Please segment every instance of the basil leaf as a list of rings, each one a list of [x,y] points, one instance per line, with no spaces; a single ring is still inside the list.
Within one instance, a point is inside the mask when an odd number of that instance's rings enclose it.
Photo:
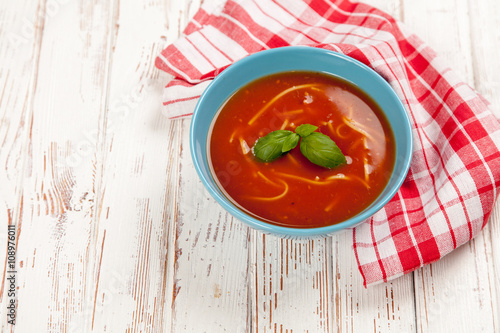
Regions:
[[[288,138],[294,134],[292,131],[286,130],[277,130],[270,133],[263,137],[258,139],[252,149],[255,156],[259,159],[265,162],[269,162],[274,160],[279,157],[283,154],[283,147],[286,140]]]
[[[282,151],[284,153],[289,151],[295,148],[299,142],[300,138],[299,134],[293,133],[292,134],[288,136],[285,140],[283,144]]]
[[[324,134],[318,132],[314,132],[302,138],[300,145],[300,150],[307,159],[313,163],[323,167],[330,168],[336,167],[346,163],[346,158],[339,148],[331,138]]]
[[[295,132],[301,136],[302,138],[306,137],[316,130],[319,127],[309,124],[302,124],[295,129]]]

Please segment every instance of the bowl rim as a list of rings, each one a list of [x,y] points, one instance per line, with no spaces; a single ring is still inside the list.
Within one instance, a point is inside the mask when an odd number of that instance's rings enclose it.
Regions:
[[[388,82],[378,73],[368,66],[357,60],[344,54],[331,50],[306,46],[287,46],[260,51],[247,56],[233,63],[213,79],[202,93],[193,112],[189,133],[191,155],[196,171],[204,186],[210,194],[226,211],[239,220],[256,229],[273,234],[298,237],[326,236],[345,229],[350,229],[369,218],[384,207],[395,195],[399,190],[407,175],[411,163],[413,152],[413,142],[411,122],[407,111],[398,95]],[[410,153],[404,156],[402,171],[397,177],[394,186],[374,205],[370,205],[360,213],[342,222],[328,226],[309,228],[294,228],[272,224],[249,215],[232,203],[220,190],[215,179],[207,179],[201,169],[200,161],[196,153],[195,138],[195,129],[200,111],[202,105],[216,83],[236,71],[247,63],[274,53],[288,53],[290,52],[316,52],[330,55],[370,73],[373,79],[386,88],[395,98],[396,103],[402,111],[402,116],[405,121],[401,125],[405,127],[404,132],[409,133],[410,140],[406,143],[405,150]],[[219,192],[213,190],[209,183],[213,183],[218,188]],[[335,75],[331,71],[325,70],[326,74]],[[246,85],[253,80],[245,82]],[[208,155],[206,163],[209,164]],[[395,160],[395,164],[401,161]],[[211,172],[210,177],[214,178]]]

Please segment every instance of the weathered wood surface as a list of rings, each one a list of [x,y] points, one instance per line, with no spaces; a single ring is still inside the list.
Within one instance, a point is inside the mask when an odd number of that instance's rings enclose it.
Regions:
[[[347,231],[326,239],[287,240],[253,231],[226,213],[209,197],[198,180],[189,155],[188,140],[189,120],[170,121],[162,116],[159,104],[162,86],[169,78],[154,67],[154,59],[161,49],[176,38],[203,1],[181,0],[145,1],[18,0],[0,2],[0,257],[4,263],[0,311],[2,332],[422,332],[500,332],[500,210],[499,203],[484,231],[475,239],[434,264],[390,282],[364,289],[352,250],[351,234]],[[490,101],[500,118],[500,29],[500,4],[495,0],[397,1],[369,0],[374,5],[400,19],[449,61],[451,67]],[[8,325],[7,224],[16,229],[16,326]]]

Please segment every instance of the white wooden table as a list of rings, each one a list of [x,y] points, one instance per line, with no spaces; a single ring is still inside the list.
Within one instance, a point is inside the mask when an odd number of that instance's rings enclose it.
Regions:
[[[52,0],[3,0],[0,6],[0,258],[4,267],[1,288],[1,332],[393,332],[500,332],[500,204],[480,236],[438,262],[390,282],[364,289],[352,250],[350,233],[342,233],[323,240],[295,241],[260,234],[232,218],[209,197],[198,180],[189,155],[188,134],[190,119],[171,121],[161,115],[160,98],[167,76],[154,68],[154,59],[161,49],[177,37],[203,0],[100,1]],[[500,2],[496,0],[389,0],[369,0],[373,4],[400,19],[445,58],[460,75],[500,109]],[[10,235],[15,241],[15,266],[11,266],[6,245]],[[15,326],[8,324],[11,300],[16,301]]]

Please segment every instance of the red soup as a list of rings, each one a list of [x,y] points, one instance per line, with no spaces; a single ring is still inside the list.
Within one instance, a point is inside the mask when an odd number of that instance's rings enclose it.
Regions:
[[[359,213],[369,206],[383,190],[389,179],[394,165],[395,146],[392,132],[386,119],[374,101],[350,83],[329,75],[310,72],[288,72],[271,75],[252,82],[232,95],[219,111],[212,125],[209,143],[209,162],[213,175],[223,193],[241,209],[261,220],[277,225],[299,228],[321,227],[338,223]],[[310,124],[318,127],[317,131],[330,137],[338,146],[346,157],[346,164],[330,169],[311,163],[301,152],[298,146],[274,161],[265,163],[254,156],[252,147],[258,139],[273,131],[281,129],[293,131],[301,124]]]

